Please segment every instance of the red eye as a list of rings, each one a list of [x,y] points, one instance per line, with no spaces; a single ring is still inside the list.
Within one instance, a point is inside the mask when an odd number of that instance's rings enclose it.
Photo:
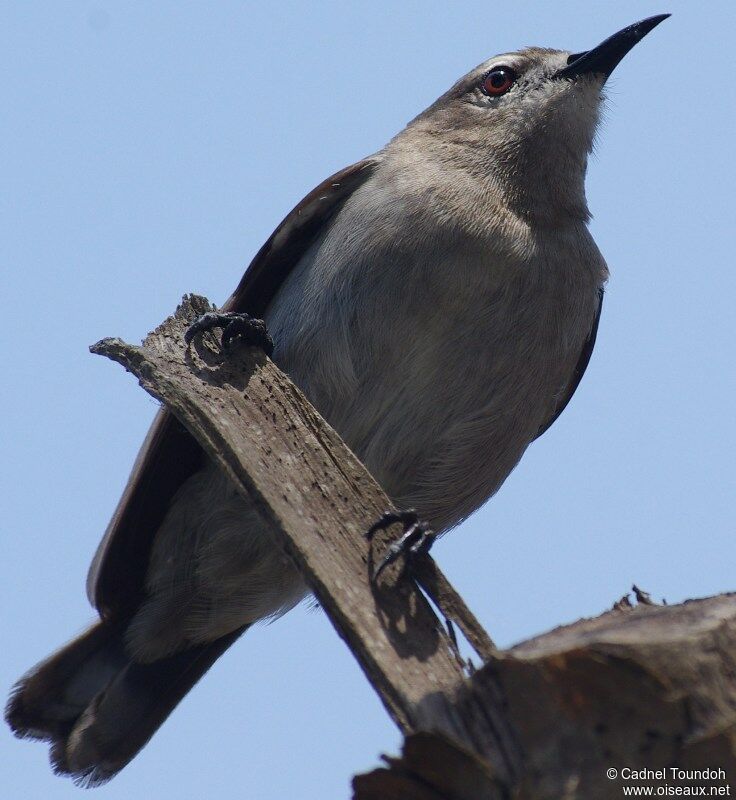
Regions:
[[[483,80],[482,89],[485,94],[494,97],[499,96],[507,92],[513,84],[517,76],[515,72],[507,67],[496,67],[489,72]]]

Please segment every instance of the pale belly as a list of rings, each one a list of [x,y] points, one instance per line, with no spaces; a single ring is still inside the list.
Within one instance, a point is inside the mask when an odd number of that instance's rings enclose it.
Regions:
[[[451,527],[485,502],[502,484],[542,426],[550,419],[570,380],[594,321],[598,302],[598,285],[589,279],[563,295],[542,284],[537,295],[530,292],[500,292],[482,307],[452,308],[424,321],[424,328],[404,307],[387,304],[380,315],[355,313],[345,328],[326,316],[320,318],[317,331],[304,335],[309,326],[302,321],[300,340],[277,346],[275,360],[284,368],[379,481],[398,506],[415,508],[438,531]]]
[[[370,470],[398,507],[413,507],[440,534],[471,514],[499,488],[563,397],[594,321],[605,267],[595,265],[559,279],[557,274],[513,276],[478,289],[448,270],[446,283],[397,280],[394,274],[373,275],[364,270],[349,288],[350,304],[340,294],[344,286],[320,279],[317,269],[307,269],[293,275],[265,316],[277,346],[273,356]],[[193,642],[207,641],[263,617],[285,612],[308,591],[301,577],[259,523],[251,508],[213,465],[194,475],[183,489],[156,536],[147,581],[149,597],[129,630],[129,645],[142,658],[155,658]]]

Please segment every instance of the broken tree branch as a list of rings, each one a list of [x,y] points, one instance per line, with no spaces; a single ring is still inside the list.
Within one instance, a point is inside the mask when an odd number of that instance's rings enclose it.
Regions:
[[[137,376],[142,387],[166,405],[251,503],[297,565],[343,639],[351,649],[401,731],[442,730],[463,741],[495,734],[480,720],[480,729],[472,733],[444,707],[448,693],[464,679],[464,664],[423,595],[410,580],[401,579],[399,568],[388,569],[377,586],[370,585],[369,576],[385,550],[388,534],[378,533],[369,544],[364,533],[391,504],[371,475],[283,373],[259,350],[244,347],[224,357],[214,336],[208,333],[185,346],[184,333],[193,320],[213,308],[204,298],[186,296],[176,313],[150,334],[139,348],[117,339],[104,339],[91,349],[118,362]],[[439,608],[463,630],[484,659],[493,651],[493,644],[430,558],[422,568]]]
[[[480,742],[472,752],[441,735],[424,733],[407,736],[401,759],[387,759],[389,766],[354,778],[355,800],[475,800],[513,797],[519,800],[611,800],[623,797],[623,786],[706,786],[706,796],[726,796],[736,784],[736,595],[731,594],[670,606],[641,605],[562,627],[497,654],[455,693],[454,705],[460,715],[482,712],[489,700],[495,705],[501,696],[508,723],[522,754],[516,781],[502,781],[489,767],[488,743]],[[689,770],[723,770],[723,778],[685,780],[673,778],[670,768]],[[624,777],[637,770],[663,770],[661,779],[638,780]]]
[[[623,796],[623,769],[723,769],[732,780],[736,771],[736,595],[726,595],[676,606],[655,606],[647,594],[635,588],[639,606],[620,601],[611,612],[541,636],[500,652],[429,557],[417,564],[417,575],[432,601],[458,626],[485,664],[468,679],[460,656],[425,598],[412,581],[402,579],[398,564],[387,569],[377,587],[369,582],[375,563],[384,553],[389,533],[380,533],[369,543],[364,533],[389,505],[389,500],[364,467],[282,372],[258,350],[244,348],[224,358],[212,333],[185,346],[183,334],[192,320],[213,308],[203,298],[191,297],[138,348],[110,338],[91,348],[126,366],[148,392],[166,404],[249,501],[299,568],[340,635],[345,640],[405,737],[402,757],[386,759],[388,767],[354,778],[355,800],[606,800]]]

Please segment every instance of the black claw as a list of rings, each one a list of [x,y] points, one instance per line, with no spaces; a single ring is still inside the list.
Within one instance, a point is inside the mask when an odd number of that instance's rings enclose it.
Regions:
[[[457,637],[454,626],[452,622],[449,618],[445,618],[445,623],[447,631],[448,636],[454,648],[455,652],[459,654],[459,647]]]
[[[226,327],[228,320],[228,315],[217,312],[207,312],[199,317],[189,326],[184,335],[185,343],[189,345],[197,334],[208,331],[215,327]]]
[[[390,545],[384,557],[373,574],[372,581],[376,582],[383,570],[403,555],[406,560],[407,567],[409,567],[412,559],[429,552],[435,537],[433,532],[426,523],[419,520],[417,513],[413,509],[403,511],[389,511],[384,513],[377,522],[372,525],[366,533],[366,537],[370,540],[376,532],[398,522],[402,523],[404,531],[401,537],[397,541]]]
[[[263,320],[252,317],[245,313],[233,313],[207,312],[192,323],[185,333],[184,338],[188,345],[197,334],[216,328],[222,328],[221,344],[224,351],[232,350],[234,340],[238,339],[244,344],[261,348],[270,357],[275,346]]]
[[[408,527],[419,522],[418,515],[414,509],[407,509],[400,511],[386,511],[381,516],[368,530],[365,535],[370,540],[377,531],[387,529],[392,523],[401,522],[404,526],[405,532]]]

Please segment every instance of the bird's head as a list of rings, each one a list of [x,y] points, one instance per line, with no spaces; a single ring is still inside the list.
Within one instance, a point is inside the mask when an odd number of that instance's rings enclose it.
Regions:
[[[421,140],[453,165],[479,179],[491,180],[509,204],[522,213],[536,213],[550,208],[587,219],[583,181],[599,118],[604,84],[618,63],[642,38],[669,15],[665,14],[648,18],[625,28],[590,50],[578,53],[534,47],[493,57],[468,73],[409,125],[407,134],[419,133]]]

